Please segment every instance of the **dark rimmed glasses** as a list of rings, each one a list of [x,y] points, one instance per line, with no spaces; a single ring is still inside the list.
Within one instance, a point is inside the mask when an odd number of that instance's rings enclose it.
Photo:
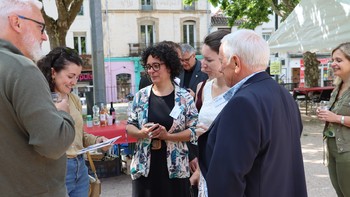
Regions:
[[[144,67],[145,70],[147,71],[151,69],[152,67],[153,71],[155,71],[156,72],[160,70],[160,66],[165,63],[153,63],[151,64],[146,64]]]
[[[43,34],[45,30],[46,25],[44,25],[46,24],[33,19],[25,17],[21,15],[17,15],[18,17],[22,19],[31,21],[36,23],[40,25],[41,25],[41,34]]]

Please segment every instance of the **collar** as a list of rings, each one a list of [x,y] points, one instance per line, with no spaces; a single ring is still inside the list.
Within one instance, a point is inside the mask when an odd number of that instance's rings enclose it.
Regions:
[[[223,98],[227,101],[229,101],[235,94],[243,85],[247,81],[252,77],[259,73],[266,72],[264,71],[259,71],[261,72],[256,72],[246,77],[240,81],[227,91],[223,96]]]
[[[16,48],[13,44],[6,40],[0,39],[0,48],[16,54],[23,55],[20,50]]]

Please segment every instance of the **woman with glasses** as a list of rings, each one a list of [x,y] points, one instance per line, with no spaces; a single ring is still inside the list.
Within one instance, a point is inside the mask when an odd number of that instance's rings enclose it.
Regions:
[[[195,143],[196,139],[195,129],[198,114],[192,97],[186,90],[179,87],[174,81],[175,77],[178,76],[181,69],[181,64],[177,53],[172,47],[165,43],[160,43],[156,45],[148,47],[143,53],[141,59],[142,64],[149,75],[153,84],[142,89],[135,95],[131,108],[131,114],[129,115],[127,129],[128,134],[138,139],[130,168],[132,180],[132,189],[133,197],[137,197],[141,196],[146,197],[177,197],[179,196],[184,197],[189,196],[189,175],[190,177],[187,141]]]
[[[72,89],[76,84],[81,73],[83,63],[80,57],[74,50],[67,47],[57,47],[39,61],[38,66],[44,75],[50,86],[51,92],[59,93],[61,99],[69,100],[69,105],[70,115],[72,116],[75,123],[75,137],[73,142],[69,149],[66,152],[67,158],[66,181],[67,192],[70,197],[87,197],[89,189],[89,181],[88,170],[83,157],[82,154],[77,155],[77,152],[85,147],[93,144],[102,142],[109,139],[102,136],[98,137],[87,133],[83,131],[82,107],[79,99],[77,95],[71,93]],[[105,147],[104,150],[108,150],[109,147]]]
[[[145,72],[147,72],[146,70],[143,72],[139,74],[141,74],[141,78],[139,84],[139,90],[141,90],[143,88],[152,84],[152,82],[148,74]],[[182,61],[182,50],[180,45],[171,41],[163,41],[160,43],[165,44],[166,44],[174,49],[177,53],[178,54],[178,58]],[[175,81],[178,85],[180,83],[175,80]]]

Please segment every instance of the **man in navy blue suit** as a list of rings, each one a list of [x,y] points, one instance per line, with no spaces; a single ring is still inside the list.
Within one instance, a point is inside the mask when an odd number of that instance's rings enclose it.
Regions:
[[[252,30],[238,30],[224,37],[220,49],[221,71],[224,75],[226,83],[231,88],[224,97],[228,102],[206,133],[199,137],[199,163],[201,171],[205,179],[209,197],[223,196],[228,197],[237,197],[241,196],[252,197],[303,197],[307,195],[303,162],[300,139],[302,128],[300,113],[296,103],[286,89],[277,84],[265,71],[269,60],[270,51],[267,43]]]

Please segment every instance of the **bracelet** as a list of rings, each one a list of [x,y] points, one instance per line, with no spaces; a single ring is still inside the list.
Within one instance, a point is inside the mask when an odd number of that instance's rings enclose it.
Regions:
[[[344,116],[341,116],[341,124],[344,125],[344,118],[345,120]]]

